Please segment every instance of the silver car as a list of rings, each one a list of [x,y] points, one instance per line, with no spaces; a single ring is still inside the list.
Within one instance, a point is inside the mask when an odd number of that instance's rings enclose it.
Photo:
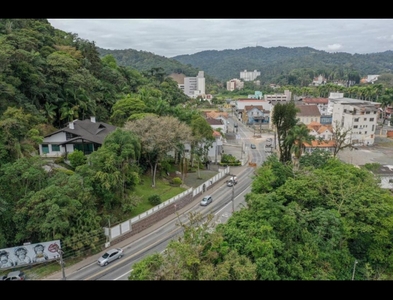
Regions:
[[[206,206],[211,203],[212,203],[212,196],[208,195],[209,196],[206,196],[201,200],[200,205],[202,206]]]
[[[123,250],[120,248],[116,248],[109,250],[98,259],[97,263],[101,266],[105,266],[111,262],[117,259],[120,259],[123,255]]]

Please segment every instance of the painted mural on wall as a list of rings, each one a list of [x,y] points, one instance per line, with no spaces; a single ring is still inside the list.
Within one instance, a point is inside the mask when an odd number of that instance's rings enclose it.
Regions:
[[[55,240],[53,241],[45,242],[41,243],[18,246],[10,248],[0,249],[0,268],[3,269],[12,268],[27,265],[40,263],[49,261],[55,259],[59,258],[58,250],[61,249],[60,240]]]

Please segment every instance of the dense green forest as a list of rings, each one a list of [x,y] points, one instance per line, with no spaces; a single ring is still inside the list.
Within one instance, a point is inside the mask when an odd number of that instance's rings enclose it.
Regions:
[[[174,161],[164,155],[170,150],[176,150],[178,161],[184,156],[184,142],[193,144],[194,159],[203,160],[205,151],[197,142],[202,142],[207,146],[212,139],[212,129],[198,111],[194,109],[196,101],[188,98],[178,87],[176,82],[164,74],[161,68],[153,68],[143,74],[130,67],[119,66],[111,55],[100,57],[94,43],[79,38],[76,34],[68,33],[55,29],[45,19],[0,19],[0,222],[0,248],[22,244],[27,241],[32,242],[61,239],[64,250],[77,255],[84,250],[101,249],[103,236],[102,227],[106,225],[110,214],[113,223],[121,221],[120,217],[130,213],[141,200],[132,193],[144,174],[150,174],[153,186],[159,173]],[[76,151],[67,157],[71,162],[71,170],[54,169],[48,172],[43,168],[48,162],[38,157],[38,147],[45,135],[65,126],[70,120],[87,119],[94,115],[97,120],[118,126],[118,130],[109,135],[100,149],[87,158]],[[124,128],[135,123],[155,130],[148,133]]]
[[[122,64],[113,53],[103,54],[94,43],[52,27],[46,19],[0,19],[0,248],[12,247],[27,242],[33,243],[61,239],[63,249],[68,255],[81,256],[100,250],[105,240],[102,227],[107,225],[108,217],[115,223],[136,208],[141,201],[134,192],[144,175],[149,174],[153,189],[160,173],[182,162],[189,165],[202,163],[212,139],[212,130],[197,108],[203,105],[209,108],[215,108],[201,99],[189,99],[168,75],[174,71],[193,76],[199,66],[183,65],[173,59],[161,58],[162,63],[155,63],[157,56],[140,52],[141,61]],[[367,172],[315,153],[315,157],[307,158],[296,168],[288,161],[270,159],[257,171],[251,194],[247,196],[247,208],[238,213],[212,235],[199,228],[187,228],[184,245],[172,244],[169,249],[177,248],[186,251],[175,254],[190,258],[185,263],[181,279],[208,279],[221,270],[216,279],[348,279],[355,259],[359,260],[358,279],[384,279],[392,273],[392,195],[378,188],[376,180]],[[71,168],[46,170],[47,161],[38,156],[38,147],[45,135],[65,126],[71,120],[91,117],[118,126],[117,130],[108,135],[100,149],[87,156],[76,151],[70,156]],[[332,85],[315,88],[289,84],[282,87],[291,89],[296,95],[325,95],[330,91],[341,89],[345,94],[380,101],[385,106],[392,102],[393,90],[385,84],[345,88]],[[143,267],[134,273],[136,279],[145,277],[169,279],[175,275],[169,273],[158,276],[151,268],[147,274]],[[283,143],[288,153],[296,149],[291,147],[296,143],[296,125]],[[218,80],[212,78],[213,73],[202,68],[210,82],[210,91],[224,89]],[[381,72],[374,68],[379,54],[383,58],[390,53],[383,53],[370,56],[370,68],[365,74]],[[353,66],[343,70],[343,76],[350,78],[364,73]],[[185,162],[184,142],[192,145],[190,162]],[[157,270],[170,263],[157,258]],[[385,83],[391,82],[386,62]],[[208,262],[201,273],[198,267],[206,258]],[[259,69],[250,65],[241,67],[233,77],[246,68]],[[337,58],[338,70],[346,64]],[[166,155],[170,150],[175,152],[175,158]],[[320,70],[314,68],[311,74],[318,74]],[[277,62],[277,73],[280,66],[284,62]],[[287,50],[279,48],[277,55]],[[294,78],[301,75],[295,71]]]
[[[323,75],[330,82],[338,80],[359,82],[360,79],[368,75],[392,73],[393,69],[393,51],[388,51],[381,53],[364,54],[330,53],[307,47],[290,48],[282,47],[265,48],[258,46],[234,50],[224,50],[220,51],[214,50],[200,52],[190,55],[181,55],[170,58],[155,55],[151,53],[129,49],[123,50],[107,50],[98,48],[100,55],[112,54],[121,66],[132,66],[141,71],[147,70],[155,65],[162,67],[167,74],[176,73],[182,73],[188,76],[196,76],[198,70],[203,70],[207,77],[207,83],[213,85],[219,81],[225,88],[225,82],[231,79],[240,77],[240,72],[245,70],[252,71],[256,70],[262,73],[258,78],[263,86],[267,86],[272,83],[280,85],[294,85],[307,86],[319,75]]]
[[[134,280],[385,280],[391,280],[393,268],[392,231],[393,221],[393,196],[389,191],[379,188],[373,175],[368,171],[339,161],[320,152],[314,152],[302,157],[299,168],[282,164],[275,155],[271,155],[256,172],[253,180],[251,193],[246,195],[247,207],[235,212],[225,224],[215,225],[214,218],[203,219],[197,214],[189,213],[189,222],[179,224],[183,229],[183,236],[177,240],[171,241],[164,253],[153,254],[134,264],[129,279]]]

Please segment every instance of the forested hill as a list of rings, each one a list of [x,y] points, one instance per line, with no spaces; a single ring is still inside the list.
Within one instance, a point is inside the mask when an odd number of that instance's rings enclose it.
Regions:
[[[368,54],[352,54],[340,52],[330,53],[307,47],[290,48],[286,47],[277,47],[267,48],[259,46],[233,50],[224,50],[220,51],[212,50],[199,52],[191,55],[183,55],[167,58],[148,52],[132,50],[108,50],[97,48],[100,55],[112,54],[120,65],[132,67],[140,71],[148,70],[153,67],[162,67],[166,73],[183,73],[189,76],[196,76],[196,70],[203,70],[206,76],[210,76],[221,81],[226,81],[234,78],[238,78],[241,71],[257,71],[261,72],[260,80],[264,83],[271,82],[282,83],[282,76],[302,76],[307,73],[308,77],[321,74],[330,80],[339,79],[355,79],[373,74],[392,73],[393,69],[393,51]]]
[[[161,68],[167,76],[173,73],[184,74],[189,77],[193,77],[198,74],[198,70],[203,70],[194,67],[190,65],[184,64],[176,60],[162,56],[156,55],[150,52],[134,50],[133,49],[119,50],[112,50],[104,49],[97,47],[97,50],[100,56],[103,57],[107,55],[112,55],[116,60],[118,65],[125,67],[130,67],[137,70],[142,73],[148,72],[153,69],[157,69]],[[205,77],[207,80],[207,84],[218,82],[218,78],[211,76],[205,72]]]
[[[103,49],[97,46],[97,50],[100,56],[102,57],[109,54],[112,55],[120,66],[128,66],[133,68],[141,72],[145,72],[154,68],[162,68],[166,74],[177,73],[181,73],[187,76],[196,76],[198,69],[191,66],[184,64],[176,60],[153,54],[153,53],[145,51],[140,51],[131,49],[121,50],[113,50]]]
[[[393,71],[393,51],[387,51],[382,53],[364,54],[352,54],[340,52],[332,53],[321,51],[308,47],[289,48],[285,47],[278,47],[266,48],[258,46],[256,47],[249,47],[237,50],[209,51],[205,51],[190,55],[183,55],[172,58],[184,64],[189,64],[204,71],[212,76],[222,80],[228,80],[234,78],[239,78],[239,72],[245,70],[252,71],[256,70],[261,72],[261,80],[274,78],[282,74],[288,74],[297,69],[310,69],[317,73],[321,73],[328,77],[335,73],[337,78],[340,73],[347,74],[351,71],[362,76],[374,74],[389,73]]]

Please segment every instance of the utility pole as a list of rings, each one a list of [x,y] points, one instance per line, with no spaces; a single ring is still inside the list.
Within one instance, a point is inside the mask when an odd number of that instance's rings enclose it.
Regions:
[[[63,251],[60,249],[59,248],[58,252],[60,256],[60,264],[62,269],[62,273],[63,277],[62,280],[66,280],[64,265],[65,267],[65,264],[63,260]]]
[[[233,182],[232,189],[232,213],[234,213],[234,188],[235,182]],[[235,177],[235,175],[231,175],[234,177]]]
[[[352,277],[352,282],[354,279],[355,273],[356,265],[358,262],[356,259],[354,262],[353,272]]]

